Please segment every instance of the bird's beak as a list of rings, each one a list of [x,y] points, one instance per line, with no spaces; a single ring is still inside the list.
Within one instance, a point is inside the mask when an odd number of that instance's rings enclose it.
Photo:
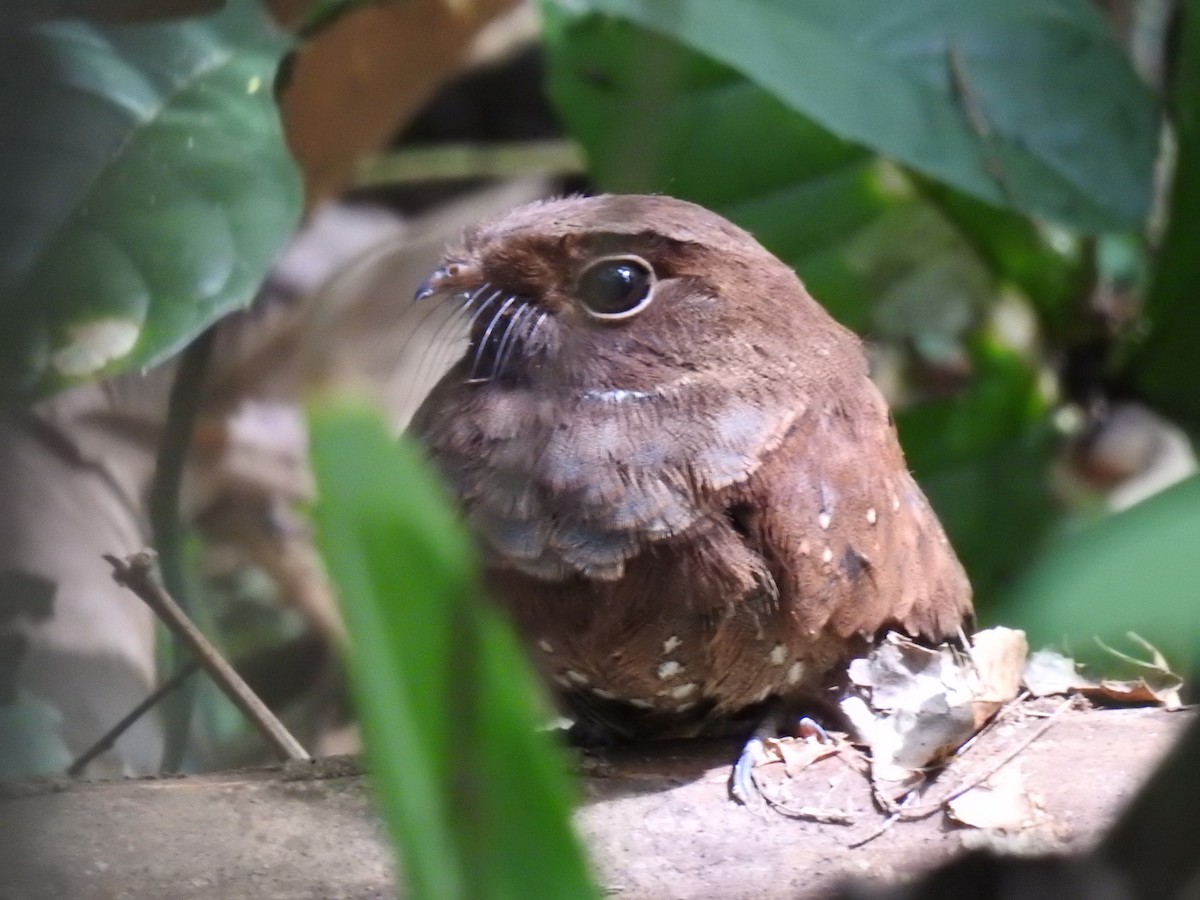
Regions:
[[[414,302],[420,302],[436,295],[444,295],[461,291],[469,292],[479,285],[481,278],[479,267],[474,264],[457,261],[452,261],[437,267],[418,287],[414,296]]]

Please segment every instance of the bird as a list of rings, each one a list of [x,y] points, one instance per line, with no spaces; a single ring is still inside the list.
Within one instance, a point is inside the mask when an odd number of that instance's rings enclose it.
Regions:
[[[810,296],[797,274],[740,227],[700,205],[663,195],[566,196],[529,203],[469,229],[416,291],[414,302],[451,308],[466,335],[465,350],[425,398],[409,426],[448,488],[482,553],[485,589],[508,612],[567,714],[588,733],[613,741],[744,733],[770,709],[802,709],[825,698],[846,662],[891,629],[931,644],[959,636],[973,621],[970,583],[933,509],[906,466],[889,406],[871,381],[863,343]]]

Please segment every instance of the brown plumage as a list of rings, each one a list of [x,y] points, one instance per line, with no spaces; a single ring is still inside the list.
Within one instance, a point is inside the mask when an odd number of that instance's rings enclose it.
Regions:
[[[664,196],[607,196],[532,203],[471,231],[418,293],[418,303],[456,303],[470,319],[471,346],[425,401],[411,426],[445,476],[485,554],[489,588],[508,610],[575,715],[625,736],[670,736],[711,730],[772,697],[793,704],[814,698],[844,658],[887,627],[933,641],[953,636],[971,614],[969,584],[936,518],[905,465],[886,404],[869,379],[861,343],[811,298],[793,272],[744,231],[701,207]]]

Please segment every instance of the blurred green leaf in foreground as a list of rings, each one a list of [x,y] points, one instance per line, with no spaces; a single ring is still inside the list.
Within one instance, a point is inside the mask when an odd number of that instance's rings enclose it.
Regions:
[[[1177,666],[1200,666],[1200,567],[1195,556],[1200,545],[1200,476],[1195,476],[1129,509],[1065,537],[1042,556],[1014,588],[1009,614],[1026,629],[1035,645],[1070,641],[1069,651],[1078,658],[1098,663],[1098,671],[1104,672],[1113,659],[1090,640],[1094,636],[1123,651],[1132,649],[1124,636],[1131,631],[1152,644]]]
[[[532,674],[516,639],[499,614],[481,600],[473,552],[445,498],[412,445],[390,439],[378,417],[359,409],[318,407],[312,414],[313,457],[320,497],[316,511],[319,542],[341,594],[351,636],[350,667],[380,803],[402,851],[404,876],[415,898],[594,897],[584,859],[569,827],[570,796],[565,780],[565,764],[538,725],[545,713]]]

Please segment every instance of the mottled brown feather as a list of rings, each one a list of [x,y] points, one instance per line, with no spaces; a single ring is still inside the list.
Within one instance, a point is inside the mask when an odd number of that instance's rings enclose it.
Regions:
[[[693,204],[660,196],[603,196],[532,203],[471,231],[432,281],[435,302],[462,303],[484,286],[513,300],[484,311],[471,349],[429,395],[411,426],[443,471],[486,555],[489,589],[507,607],[574,713],[626,735],[675,735],[710,729],[773,697],[796,701],[815,694],[847,654],[888,627],[933,641],[954,635],[971,618],[969,584],[932,510],[908,472],[885,403],[870,381],[861,344],[811,299],[794,273],[733,224]],[[650,264],[658,278],[649,306],[619,323],[586,316],[574,291],[586,264],[610,254],[635,254]],[[478,378],[488,339],[483,324],[512,331]]]

